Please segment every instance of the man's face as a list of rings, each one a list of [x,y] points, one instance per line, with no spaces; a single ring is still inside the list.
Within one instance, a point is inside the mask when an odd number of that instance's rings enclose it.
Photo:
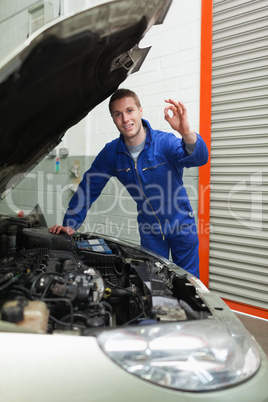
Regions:
[[[145,138],[145,132],[141,121],[142,115],[142,108],[137,106],[133,98],[131,97],[127,97],[114,101],[111,105],[111,114],[114,122],[118,129],[124,137],[125,141],[129,145],[137,145],[141,143]]]

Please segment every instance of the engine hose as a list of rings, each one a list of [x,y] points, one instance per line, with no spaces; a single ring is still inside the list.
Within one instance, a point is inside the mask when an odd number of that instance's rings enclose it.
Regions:
[[[109,310],[110,313],[112,313],[112,306],[108,303],[104,301],[103,300],[100,304],[100,306],[102,306],[106,308],[108,310]]]
[[[0,286],[3,282],[4,283],[10,279],[13,278],[13,274],[12,273],[8,273],[4,275],[0,280]]]
[[[18,281],[18,278],[14,277],[11,278],[11,279],[0,287],[0,292],[1,292],[12,285],[14,283]]]
[[[127,298],[133,297],[133,293],[127,290],[123,289],[115,288],[117,289],[112,289],[111,294],[112,298],[113,296],[116,297],[129,297]]]
[[[187,313],[194,318],[199,319],[200,317],[200,313],[196,311],[194,311],[190,305],[183,300],[179,300],[179,304],[182,309]]]

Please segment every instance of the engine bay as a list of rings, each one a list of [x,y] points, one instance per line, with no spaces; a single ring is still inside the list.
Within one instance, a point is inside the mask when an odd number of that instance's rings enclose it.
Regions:
[[[104,328],[120,326],[155,323],[161,321],[166,322],[201,319],[211,315],[203,300],[196,293],[195,286],[187,279],[187,275],[182,275],[170,268],[161,260],[140,248],[93,234],[58,235],[50,233],[47,227],[39,226],[40,222],[32,216],[24,218],[2,216],[0,218],[0,302],[1,320],[35,331],[50,333],[74,330],[84,336]]]

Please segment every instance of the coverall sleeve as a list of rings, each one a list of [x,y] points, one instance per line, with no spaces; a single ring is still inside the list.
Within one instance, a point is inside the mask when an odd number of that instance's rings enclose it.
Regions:
[[[109,164],[106,146],[97,156],[92,164],[91,168],[87,171],[85,173],[82,180],[79,185],[77,190],[71,199],[63,220],[63,226],[69,226],[76,230],[79,228],[85,219],[88,211],[93,203],[99,196],[101,192],[113,174],[113,170]]]
[[[195,145],[194,151],[189,155],[186,149],[186,146],[183,141],[175,136],[176,135],[171,134],[168,139],[168,141],[166,144],[166,151],[169,159],[172,159],[173,164],[179,168],[185,168],[196,167],[204,165],[207,163],[209,155],[207,146],[201,136],[197,133],[197,141]]]

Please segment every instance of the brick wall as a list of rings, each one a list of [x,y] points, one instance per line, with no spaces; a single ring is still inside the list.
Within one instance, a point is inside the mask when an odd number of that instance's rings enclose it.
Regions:
[[[199,132],[199,87],[200,65],[200,34],[201,0],[174,0],[171,8],[164,23],[151,29],[140,45],[142,47],[152,46],[148,56],[139,72],[129,77],[121,86],[134,90],[140,98],[143,108],[144,118],[150,121],[151,127],[171,131],[169,124],[163,119],[163,111],[165,104],[164,99],[171,97],[181,100],[187,106],[189,118],[192,127],[195,131]],[[96,201],[88,214],[84,228],[90,228],[100,222],[105,227],[106,233],[134,242],[139,242],[139,238],[136,221],[136,205],[117,181],[116,185],[107,186],[100,198]],[[91,112],[87,122],[88,147],[90,155],[96,155],[106,143],[117,137],[118,133],[108,113],[108,99]],[[184,181],[196,218],[198,207],[198,168],[185,169],[184,176]],[[75,129],[71,129],[68,138],[70,151],[75,153]]]
[[[47,22],[58,17],[60,8],[60,0],[48,0],[1,0],[0,5],[0,59],[1,61],[22,43],[29,35],[32,27],[30,23],[30,16],[29,11],[33,6],[37,7],[42,4],[44,4],[44,20]]]
[[[186,104],[191,125],[195,131],[199,132],[199,86],[200,64],[200,26],[201,0],[174,0],[171,9],[166,18],[164,24],[152,28],[140,45],[142,47],[153,46],[140,71],[129,77],[121,86],[130,88],[138,94],[142,102],[144,117],[150,121],[152,127],[168,131],[172,131],[163,117],[164,99],[171,97],[179,99]],[[46,158],[15,190],[9,197],[5,205],[1,207],[3,212],[14,212],[22,208],[29,210],[38,202],[43,210],[49,226],[55,223],[60,223],[72,192],[68,187],[72,184],[76,184],[97,154],[107,142],[117,137],[118,133],[108,113],[108,99],[92,111],[86,119],[68,131],[63,144],[57,148],[57,158],[59,154],[59,148],[63,146],[68,148],[69,154],[68,158],[60,158],[60,171],[55,173],[55,158]],[[108,183],[99,199],[93,205],[81,230],[91,230],[95,232],[109,234],[113,236],[139,243],[139,239],[136,221],[136,206],[125,190],[116,179]],[[195,213],[197,217],[198,193],[198,169],[185,170],[184,181]],[[79,178],[69,171],[74,164],[79,165]],[[13,32],[17,29],[13,27],[7,36],[12,42]],[[0,3],[2,7],[0,16],[9,15]],[[65,1],[65,12],[71,11],[69,6]],[[0,23],[0,30],[4,27]]]

